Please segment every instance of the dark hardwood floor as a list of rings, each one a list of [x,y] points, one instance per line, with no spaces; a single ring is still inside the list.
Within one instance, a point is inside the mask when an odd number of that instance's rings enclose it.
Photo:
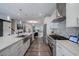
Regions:
[[[49,46],[43,43],[43,39],[37,38],[39,39],[35,39],[32,44],[30,48],[28,50],[25,56],[50,56],[50,50]]]

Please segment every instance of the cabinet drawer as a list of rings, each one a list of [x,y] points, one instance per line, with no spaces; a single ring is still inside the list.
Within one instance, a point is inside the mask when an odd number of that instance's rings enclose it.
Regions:
[[[56,46],[56,55],[59,56],[74,56],[74,54],[69,50],[67,50],[69,49],[59,43],[57,41]]]
[[[56,56],[62,56],[62,47],[60,45],[56,45]]]
[[[19,53],[20,50],[21,52],[22,42],[20,41],[16,43],[10,47],[12,57],[13,56],[17,56]]]
[[[1,51],[0,52],[0,56],[8,56],[12,53],[10,53],[10,49],[8,48],[5,49]]]
[[[11,50],[13,50],[19,48],[21,45],[22,44],[20,40],[19,42],[16,43],[11,46],[10,45]]]
[[[74,54],[67,49],[66,50],[63,46],[62,48],[62,53],[63,51],[62,55],[65,56],[74,56]]]
[[[25,51],[26,50],[22,40],[20,41],[19,41],[12,45],[1,51],[0,52],[0,56],[20,56],[24,55]]]

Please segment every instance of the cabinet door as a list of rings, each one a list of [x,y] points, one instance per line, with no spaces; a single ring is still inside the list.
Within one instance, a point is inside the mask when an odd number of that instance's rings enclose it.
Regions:
[[[29,48],[30,44],[30,40],[29,38],[28,42],[27,46],[28,44],[28,46],[27,50]]]
[[[7,48],[1,51],[0,52],[0,56],[9,56],[10,54],[10,50],[11,49]]]
[[[62,47],[60,43],[59,44],[57,40],[56,43],[56,56],[62,56]]]
[[[62,56],[62,48],[60,46],[56,45],[56,56]]]
[[[62,48],[62,53],[63,51],[62,55],[65,56],[74,56],[74,54],[67,49],[63,47]]]
[[[23,42],[19,41],[18,42],[14,44],[11,46],[10,45],[11,54],[9,55],[13,56],[17,56],[21,55],[20,52],[22,51],[21,46],[22,48],[22,43]]]
[[[30,45],[30,40],[29,38],[25,44],[25,51],[27,51]]]
[[[56,56],[74,56],[74,54],[69,50],[67,50],[69,49],[59,43],[57,41],[56,46]]]
[[[20,50],[20,54],[22,57],[25,53],[25,48],[24,44],[22,44],[21,51]]]
[[[74,3],[72,4],[66,4],[66,27],[79,27],[79,11],[78,13],[79,8],[79,4]]]

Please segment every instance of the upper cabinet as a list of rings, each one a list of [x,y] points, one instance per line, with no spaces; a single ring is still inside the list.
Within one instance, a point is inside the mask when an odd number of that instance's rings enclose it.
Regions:
[[[70,4],[66,4],[66,27],[79,27],[79,4],[77,3],[74,3]]]

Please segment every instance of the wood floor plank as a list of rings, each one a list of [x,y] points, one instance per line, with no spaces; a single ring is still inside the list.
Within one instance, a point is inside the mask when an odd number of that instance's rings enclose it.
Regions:
[[[49,46],[45,44],[44,44],[42,39],[38,38],[39,39],[34,40],[31,46],[28,51],[27,50],[26,56],[50,56],[50,52],[49,54],[50,51]]]

